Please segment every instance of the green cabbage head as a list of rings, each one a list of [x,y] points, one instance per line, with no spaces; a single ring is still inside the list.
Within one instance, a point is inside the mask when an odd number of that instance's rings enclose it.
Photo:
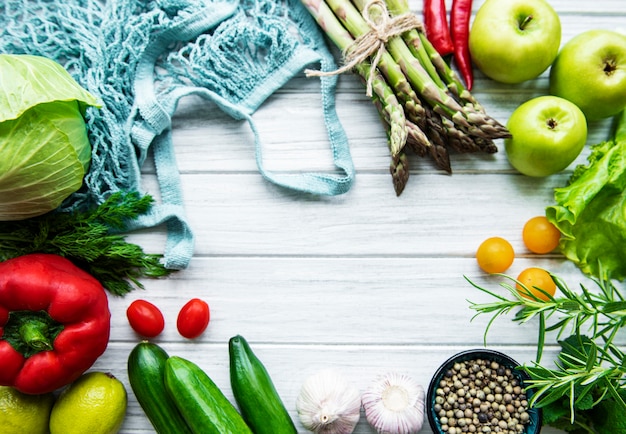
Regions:
[[[46,213],[57,208],[64,199],[80,188],[90,163],[91,153],[84,116],[87,106],[101,107],[96,98],[80,86],[61,65],[50,59],[41,56],[0,54],[0,221],[21,220]]]

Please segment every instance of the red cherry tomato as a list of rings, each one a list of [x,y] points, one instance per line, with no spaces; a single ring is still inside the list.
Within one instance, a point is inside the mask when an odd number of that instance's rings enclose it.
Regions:
[[[163,314],[162,313],[157,306],[145,300],[139,299],[132,302],[127,309],[126,313],[129,323],[135,332],[144,337],[149,338],[155,337],[163,331],[165,323]]]
[[[210,319],[210,311],[209,306],[205,301],[195,298],[188,301],[181,309],[178,315],[177,322],[177,327],[180,334],[185,338],[192,339],[201,335],[207,327]]]

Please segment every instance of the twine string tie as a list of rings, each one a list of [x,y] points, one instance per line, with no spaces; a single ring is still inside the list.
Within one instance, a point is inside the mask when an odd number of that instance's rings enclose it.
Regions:
[[[408,31],[422,27],[421,21],[412,13],[407,13],[395,16],[390,16],[384,0],[371,0],[366,4],[362,14],[370,30],[356,38],[343,52],[343,66],[332,71],[304,70],[307,77],[315,76],[319,77],[337,75],[350,71],[373,56],[366,84],[366,95],[372,97],[373,81],[377,73],[377,67],[386,51],[386,45],[390,38],[399,36]],[[378,13],[372,12],[378,8]]]

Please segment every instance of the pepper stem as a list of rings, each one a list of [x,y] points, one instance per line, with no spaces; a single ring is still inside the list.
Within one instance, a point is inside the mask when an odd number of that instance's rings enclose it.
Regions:
[[[62,324],[55,320],[45,311],[32,311],[23,310],[9,312],[9,318],[4,327],[4,333],[0,339],[5,340],[17,351],[26,358],[43,351],[49,351],[54,349],[54,341],[64,327]]]
[[[31,319],[31,320],[22,324],[19,330],[23,342],[37,352],[49,350],[53,349],[53,348],[48,335],[49,327],[47,322],[37,319]]]

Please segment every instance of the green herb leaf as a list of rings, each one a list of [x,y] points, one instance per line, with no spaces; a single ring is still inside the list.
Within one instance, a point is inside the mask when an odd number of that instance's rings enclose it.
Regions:
[[[485,293],[496,295],[496,301],[484,304],[470,303],[470,307],[479,314],[486,313],[491,314],[490,327],[496,318],[518,308],[513,320],[521,324],[533,318],[538,317],[537,359],[534,363],[520,367],[531,377],[525,383],[527,388],[534,391],[529,405],[543,409],[544,424],[575,434],[625,434],[617,424],[613,431],[614,421],[607,422],[604,415],[601,422],[596,415],[605,406],[621,416],[626,413],[626,354],[612,342],[626,324],[626,311],[624,307],[624,297],[608,278],[601,278],[594,282],[599,286],[599,291],[591,291],[581,285],[580,291],[574,292],[558,277],[552,276],[562,295],[541,302],[520,297],[512,291],[509,284],[500,284],[512,294],[511,300],[474,285]],[[557,339],[568,330],[568,337],[558,342],[561,348],[554,367],[540,366],[539,361],[549,332],[557,332]],[[603,264],[598,264],[600,270]]]
[[[146,277],[156,278],[166,276],[172,272],[161,263],[162,254],[146,254],[140,246],[126,241],[125,236],[120,234],[128,228],[129,223],[148,211],[154,201],[150,195],[140,196],[139,192],[115,192],[98,207],[87,211],[70,213],[54,212],[26,220],[5,222],[0,226],[0,260],[37,252],[57,254],[66,257],[100,281],[109,292],[115,295],[124,295],[136,287],[144,288],[139,279]]]
[[[591,414],[594,422],[594,426],[598,434],[626,434],[626,418],[624,417],[625,411],[624,406],[612,399],[608,399],[602,401],[596,406]]]

